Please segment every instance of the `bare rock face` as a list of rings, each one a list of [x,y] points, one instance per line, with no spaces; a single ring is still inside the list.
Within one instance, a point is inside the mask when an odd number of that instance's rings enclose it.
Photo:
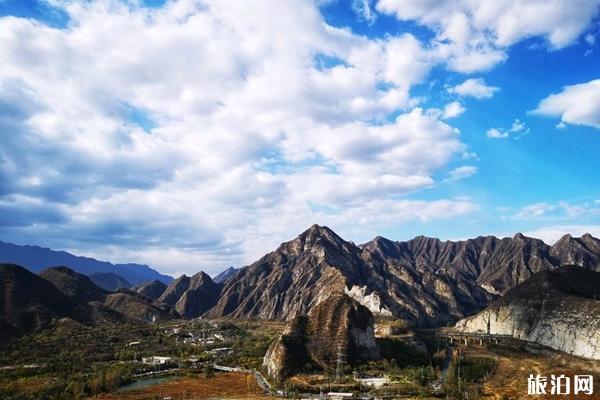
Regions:
[[[580,238],[574,238],[568,234],[560,238],[552,247],[550,252],[552,256],[559,260],[561,265],[575,265],[583,267],[596,266],[595,270],[599,270],[600,262],[600,241],[589,234],[585,234]]]
[[[279,381],[298,372],[316,370],[334,371],[339,364],[354,365],[361,361],[375,359],[379,356],[379,350],[374,335],[374,319],[372,313],[366,308],[345,294],[337,292],[331,295],[312,309],[308,316],[299,316],[290,321],[283,334],[272,344],[264,358],[263,364],[272,378]]]
[[[600,359],[600,295],[600,274],[580,267],[562,267],[554,271],[543,271],[536,274],[530,279],[510,290],[499,300],[486,309],[475,315],[459,321],[456,326],[459,330],[467,332],[509,335],[519,339],[537,343],[578,356],[593,359]]]
[[[315,225],[294,240],[284,243],[275,251],[268,254],[253,264],[240,270],[234,278],[225,283],[219,300],[215,307],[206,314],[209,317],[254,318],[289,320],[296,316],[305,314],[314,306],[326,298],[333,291],[343,291],[346,284],[346,276],[359,276],[362,264],[359,257],[360,249],[353,244],[344,241],[331,230]]]

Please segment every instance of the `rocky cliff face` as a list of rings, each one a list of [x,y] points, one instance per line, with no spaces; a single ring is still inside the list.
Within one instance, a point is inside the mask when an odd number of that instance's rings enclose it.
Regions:
[[[516,338],[541,344],[562,351],[586,358],[600,359],[600,278],[600,274],[580,267],[562,267],[554,271],[541,271],[525,282],[508,291],[502,298],[481,312],[457,322],[456,329],[467,332],[477,332],[493,334],[510,335]]]
[[[315,225],[295,239],[285,243],[253,264],[240,270],[235,277],[225,283],[217,304],[206,315],[210,317],[244,317],[288,320],[298,315],[305,314],[332,291],[342,291],[370,309],[374,314],[395,316],[420,326],[446,325],[479,311],[508,290],[541,270],[553,270],[572,261],[588,269],[600,270],[600,241],[587,234],[577,240],[566,235],[552,247],[542,241],[518,234],[511,238],[480,237],[463,241],[444,241],[420,236],[405,242],[395,242],[379,237],[360,246],[345,241],[328,228]]]
[[[275,251],[268,254],[253,264],[239,271],[235,278],[225,282],[218,304],[206,314],[210,317],[219,317],[226,316],[235,318],[246,317],[269,319],[290,319],[298,315],[306,314],[311,308],[324,299],[333,291],[343,291],[346,286],[346,276],[357,276],[361,274],[360,248],[343,240],[329,229],[314,226],[294,240],[284,243]]]
[[[299,372],[315,370],[335,371],[338,365],[354,365],[358,362],[377,358],[380,354],[374,335],[374,319],[372,313],[365,307],[343,293],[333,293],[327,299],[315,306],[307,316],[299,316],[290,321],[281,337],[272,344],[264,358],[263,364],[272,378],[278,381]]]

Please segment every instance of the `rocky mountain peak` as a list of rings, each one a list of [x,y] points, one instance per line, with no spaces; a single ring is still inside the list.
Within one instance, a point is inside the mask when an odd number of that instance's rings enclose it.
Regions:
[[[590,233],[585,233],[581,238],[582,242],[584,243],[586,247],[592,251],[597,254],[600,253],[600,240],[591,235]]]
[[[40,273],[40,277],[50,282],[56,287],[65,295],[77,303],[86,303],[92,301],[103,301],[108,292],[94,284],[90,278],[84,275],[78,273],[64,266],[58,266],[49,268]]]
[[[522,241],[526,239],[526,237],[520,232],[519,232],[517,233],[513,236],[514,241],[515,240],[520,240]]]
[[[193,280],[199,282],[211,282],[213,281],[211,277],[203,271],[200,271],[191,277],[192,279]]]
[[[166,304],[174,306],[176,311],[182,316],[186,318],[195,318],[201,315],[214,306],[218,298],[221,289],[220,285],[214,283],[210,276],[204,272],[201,271],[191,277],[183,275],[169,284],[160,296],[158,300]]]
[[[569,234],[565,234],[551,247],[551,255],[560,261],[560,265],[571,265],[585,266],[593,269],[600,268],[600,241],[592,236],[588,234],[580,238],[575,238]]]
[[[567,243],[572,242],[574,239],[572,235],[568,233],[560,237],[556,243],[554,244]]]
[[[374,336],[374,318],[370,311],[353,299],[343,293],[335,292],[326,299],[316,305],[307,316],[298,316],[289,322],[283,334],[271,346],[264,357],[263,364],[272,378],[278,381],[299,372],[306,372],[312,370],[325,371],[332,373],[335,369],[339,359],[352,366],[361,361],[378,358],[379,352],[378,346]]]
[[[228,280],[235,276],[239,269],[232,267],[230,267],[225,270],[215,276],[214,276],[213,280],[214,282],[219,284],[224,283]]]
[[[274,252],[269,254],[255,264],[265,266],[265,262],[272,264],[279,264],[283,266],[291,266],[290,261],[294,260],[298,261],[312,258],[314,263],[323,268],[329,266],[346,271],[351,274],[356,273],[356,258],[361,251],[361,249],[353,243],[344,240],[329,228],[325,226],[314,225],[291,241],[282,243]]]
[[[345,241],[334,232],[334,231],[327,227],[314,224],[295,239],[288,243],[293,251],[297,254],[307,251],[312,252],[324,249],[347,249],[354,246],[353,244]]]

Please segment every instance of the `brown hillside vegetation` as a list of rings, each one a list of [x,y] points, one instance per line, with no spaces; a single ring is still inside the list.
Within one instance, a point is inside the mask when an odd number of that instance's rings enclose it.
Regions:
[[[240,399],[257,400],[270,399],[271,397],[265,396],[252,375],[240,373],[222,373],[210,378],[199,377],[197,378],[185,378],[156,385],[140,390],[99,395],[91,398],[95,400],[144,400],[148,399],[163,398],[158,396],[171,396],[173,400],[194,399],[206,399],[215,397],[221,399]]]

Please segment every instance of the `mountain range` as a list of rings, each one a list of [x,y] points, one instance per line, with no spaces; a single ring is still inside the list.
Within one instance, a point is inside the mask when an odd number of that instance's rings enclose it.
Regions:
[[[35,273],[39,273],[45,269],[54,266],[66,266],[75,271],[88,276],[95,274],[113,274],[121,278],[130,285],[138,285],[147,281],[154,280],[158,280],[167,284],[173,280],[172,276],[165,275],[158,272],[147,265],[131,263],[123,264],[114,264],[104,261],[100,261],[92,258],[77,256],[64,251],[56,251],[43,247],[27,245],[23,246],[0,241],[0,263],[16,264],[24,267]]]
[[[131,290],[121,289],[114,293],[104,290],[101,300],[93,300],[128,317],[126,310],[138,307],[155,307],[165,313],[142,313],[138,315],[178,315],[185,318],[205,317],[212,318],[252,318],[290,321],[298,315],[304,315],[335,292],[345,293],[375,315],[400,319],[415,327],[445,326],[479,312],[516,286],[540,271],[554,271],[565,265],[576,265],[592,271],[600,271],[600,241],[587,233],[578,239],[566,234],[553,245],[519,234],[506,238],[489,236],[459,241],[446,241],[420,236],[408,241],[392,241],[379,236],[361,246],[344,240],[327,227],[314,225],[293,240],[284,243],[252,264],[236,270],[230,269],[216,282],[202,271],[190,277],[184,275],[165,284],[165,278],[158,280],[156,271],[149,274],[152,278],[127,280],[134,286]],[[53,291],[39,282],[41,294]],[[64,315],[64,310],[53,310],[55,315]],[[106,263],[111,270],[122,267]],[[38,298],[38,303],[54,308]],[[68,254],[72,261],[81,259]],[[37,255],[39,248],[31,247]],[[58,308],[62,300],[55,303]]]
[[[237,272],[236,277],[225,282],[217,304],[205,314],[210,317],[255,318],[288,320],[297,315],[304,314],[334,291],[342,291],[368,308],[373,314],[400,318],[416,326],[437,326],[449,324],[481,310],[508,290],[527,279],[540,270],[553,270],[563,265],[577,265],[593,270],[600,270],[600,241],[588,234],[576,239],[567,234],[551,246],[540,240],[517,234],[511,238],[482,237],[461,241],[446,241],[420,236],[405,242],[392,241],[379,236],[361,246],[344,240],[329,228],[315,225],[294,239],[281,244],[276,250]]]
[[[53,320],[68,318],[88,325],[163,321],[179,317],[177,313],[169,306],[127,289],[122,289],[116,292],[109,292],[95,285],[90,278],[65,267],[57,267],[49,268],[36,275],[24,268],[13,264],[0,264],[0,337],[5,338],[22,334],[39,331],[47,327]]]

